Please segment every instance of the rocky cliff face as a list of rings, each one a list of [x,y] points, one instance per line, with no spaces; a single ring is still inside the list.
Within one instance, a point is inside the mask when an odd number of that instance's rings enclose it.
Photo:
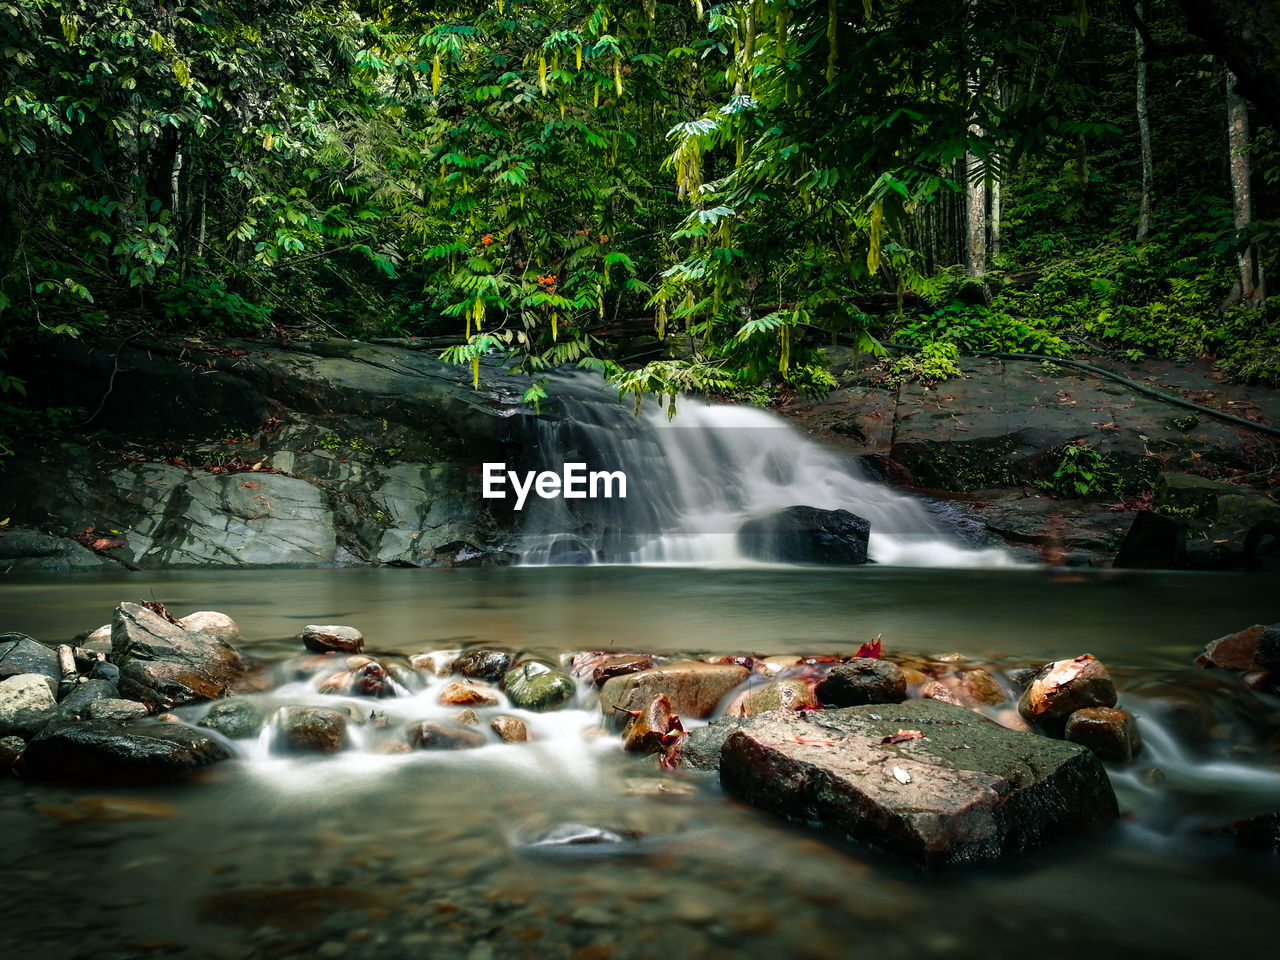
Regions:
[[[115,563],[144,568],[198,565],[321,565],[370,563],[424,566],[505,563],[514,558],[504,551],[504,518],[494,515],[480,496],[480,463],[504,459],[513,442],[521,384],[490,375],[474,390],[466,373],[420,352],[389,345],[331,341],[287,347],[255,343],[135,342],[55,345],[37,362],[52,375],[42,386],[58,404],[76,404],[96,413],[76,440],[61,440],[24,454],[0,478],[0,496],[14,524],[31,529],[0,534],[0,563],[12,568],[75,569]]]

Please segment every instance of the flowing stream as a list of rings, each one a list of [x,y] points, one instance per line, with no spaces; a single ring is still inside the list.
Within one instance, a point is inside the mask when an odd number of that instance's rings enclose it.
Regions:
[[[1108,664],[1148,743],[1135,765],[1111,770],[1125,817],[1117,825],[999,866],[923,874],[732,802],[710,777],[665,774],[604,735],[589,691],[555,714],[520,713],[503,704],[477,713],[516,712],[530,725],[533,742],[460,751],[381,755],[371,726],[354,726],[341,753],[317,758],[284,757],[273,746],[273,733],[234,742],[237,757],[182,785],[127,790],[0,784],[0,831],[7,858],[0,880],[0,947],[6,955],[236,957],[768,957],[1085,955],[1182,957],[1268,949],[1280,887],[1275,861],[1198,834],[1199,827],[1273,805],[1280,792],[1274,737],[1280,704],[1228,677],[1189,666],[1205,640],[1245,624],[1276,619],[1267,579],[1248,576],[1087,572],[1066,579],[1028,568],[937,571],[874,565],[849,568],[522,567],[486,570],[196,571],[7,579],[0,587],[4,625],[56,643],[103,622],[120,599],[160,599],[178,613],[219,608],[239,621],[246,652],[274,678],[269,703],[341,705],[367,716],[371,701],[319,693],[316,670],[301,669],[296,632],[307,622],[351,623],[383,659],[491,645],[559,660],[581,649],[644,650],[659,654],[846,653],[878,633],[892,653],[947,654],[995,671],[1089,651]],[[443,717],[439,677],[424,676],[371,708],[396,723]],[[204,707],[179,711],[194,722]]]
[[[869,557],[875,562],[894,565],[959,567],[1008,565],[1012,562],[1002,550],[965,545],[945,517],[918,500],[869,479],[857,461],[843,458],[768,411],[743,405],[711,404],[681,396],[676,417],[669,419],[665,405],[648,398],[637,414],[594,374],[578,373],[557,375],[551,415],[535,420],[527,450],[533,455],[531,468],[560,472],[565,462],[584,462],[590,471],[623,471],[627,480],[627,498],[542,499],[532,494],[521,512],[521,562],[532,564],[614,563],[743,565],[754,561],[742,551],[736,532],[745,520],[795,505],[847,511],[870,521]]]

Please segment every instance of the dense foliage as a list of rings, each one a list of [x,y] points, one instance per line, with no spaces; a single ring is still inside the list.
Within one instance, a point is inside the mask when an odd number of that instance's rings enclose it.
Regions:
[[[486,3],[329,0],[120,0],[0,1],[0,161],[6,241],[0,256],[0,350],[20,338],[139,328],[232,335],[293,334],[308,327],[346,334],[451,337],[446,359],[475,366],[484,353],[500,349],[533,374],[564,362],[595,365],[636,396],[685,389],[726,392],[784,383],[817,393],[832,385],[817,347],[836,338],[873,351],[883,339],[1062,354],[1083,344],[1122,352],[1219,355],[1238,376],[1280,376],[1275,323],[1231,295],[1237,252],[1252,244],[1277,276],[1280,141],[1255,114],[1253,219],[1233,222],[1223,69],[1170,3],[1089,5],[1083,0],[642,0],[492,0]],[[1155,169],[1151,234],[1139,243],[1134,228],[1142,187],[1134,104],[1135,21],[1146,38]],[[980,270],[965,269],[965,200],[977,189],[989,199]],[[21,392],[23,371],[0,372],[0,403]]]

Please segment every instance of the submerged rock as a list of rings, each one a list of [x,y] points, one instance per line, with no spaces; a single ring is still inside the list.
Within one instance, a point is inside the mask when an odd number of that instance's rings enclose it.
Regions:
[[[40,643],[27,635],[18,633],[0,634],[0,680],[14,676],[30,674],[37,674],[49,677],[56,681],[60,680],[61,672],[56,651]]]
[[[413,747],[419,749],[451,750],[476,748],[484,745],[485,739],[482,733],[467,726],[454,723],[421,722],[410,727],[407,732],[407,741]]]
[[[828,510],[807,506],[792,506],[761,517],[750,518],[740,526],[737,535],[738,546],[744,555],[761,560],[792,563],[816,563],[849,565],[866,563],[870,525],[868,521],[845,510]]]
[[[1088,707],[1076,711],[1067,719],[1065,729],[1065,740],[1088,747],[1104,762],[1115,763],[1127,763],[1140,752],[1142,745],[1135,718],[1128,711],[1107,707]]]
[[[1063,721],[1077,710],[1087,707],[1113,707],[1118,697],[1113,682],[1103,664],[1091,655],[1086,654],[1072,659],[1053,662],[1042,667],[1025,689],[1018,703],[1018,711],[1028,722],[1053,723]]]
[[[536,661],[523,661],[503,676],[503,686],[512,704],[519,708],[537,711],[552,710],[564,705],[573,697],[576,687],[572,679],[549,665]]]
[[[483,649],[469,651],[459,656],[453,663],[453,669],[460,673],[465,677],[493,682],[498,682],[510,668],[513,658],[509,653],[501,650]]]
[[[653,656],[648,654],[622,654],[600,651],[590,651],[576,654],[572,659],[571,668],[572,674],[582,680],[588,680],[598,686],[613,677],[652,668],[657,662]]]
[[[627,723],[631,713],[644,708],[655,696],[664,695],[669,698],[672,711],[683,717],[701,718],[710,716],[727,693],[747,678],[749,671],[742,666],[713,664],[697,661],[682,661],[611,678],[600,689],[600,707],[607,723],[619,731]]]
[[[40,674],[20,674],[0,681],[0,736],[16,735],[29,739],[54,718],[57,706],[50,678]]]
[[[906,698],[906,678],[902,669],[891,661],[860,657],[845,663],[836,664],[816,686],[816,694],[823,706],[844,707],[880,703],[898,703]]]
[[[340,711],[317,707],[296,706],[284,708],[280,713],[276,741],[278,747],[288,752],[315,753],[331,753],[341,750],[346,741],[347,715]]]
[[[306,625],[299,637],[307,650],[317,653],[335,652],[359,654],[364,650],[364,638],[362,632],[353,627],[338,625]]]
[[[52,780],[102,784],[146,783],[180,778],[208,765],[228,758],[231,754],[221,743],[191,727],[178,723],[123,727],[103,720],[51,724],[28,744],[16,768],[20,776],[33,780]]]
[[[141,605],[127,602],[117,606],[112,622],[112,658],[121,669],[121,692],[128,697],[156,704],[165,709],[221,697],[232,682],[245,672],[245,664],[234,648],[217,637],[198,632],[190,632]]]
[[[1239,820],[1206,832],[1233,841],[1238,847],[1272,855],[1280,855],[1280,811],[1275,811]]]
[[[991,860],[1026,850],[1117,817],[1117,804],[1105,771],[1093,753],[1078,745],[1009,731],[965,709],[933,701],[916,700],[896,705],[850,707],[806,715],[776,713],[747,721],[724,742],[720,766],[721,784],[733,795],[793,820],[814,821],[853,840],[924,866]]]

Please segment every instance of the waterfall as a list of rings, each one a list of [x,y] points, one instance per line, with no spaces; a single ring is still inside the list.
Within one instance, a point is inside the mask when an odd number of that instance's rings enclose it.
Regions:
[[[681,396],[675,418],[668,418],[665,405],[647,397],[638,413],[595,375],[577,372],[556,377],[551,389],[553,404],[543,416],[528,419],[523,468],[561,472],[565,462],[582,462],[591,471],[624,471],[627,484],[626,499],[543,499],[531,494],[516,518],[523,564],[610,563],[728,565],[751,563],[739,548],[737,532],[744,520],[793,506],[846,510],[870,522],[868,557],[876,563],[915,566],[994,566],[1014,563],[1001,549],[978,549],[961,541],[943,518],[919,501],[868,478],[858,462],[812,440],[773,413],[743,405],[711,404]]]

